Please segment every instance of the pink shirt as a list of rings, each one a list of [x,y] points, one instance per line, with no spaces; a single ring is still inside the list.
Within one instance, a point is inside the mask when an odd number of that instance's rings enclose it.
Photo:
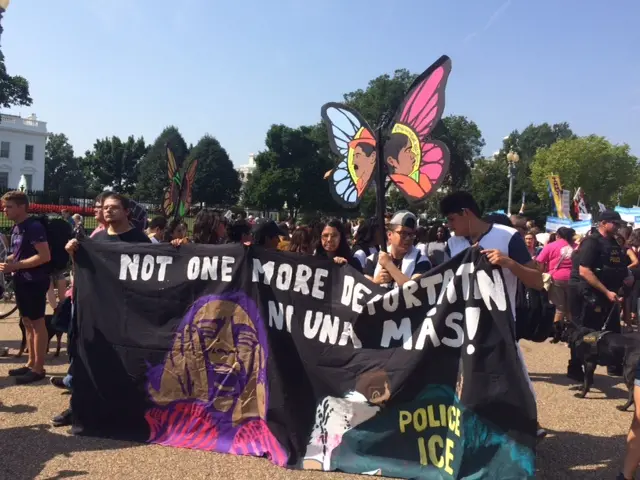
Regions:
[[[550,273],[552,278],[559,281],[568,281],[570,277],[572,265],[571,256],[575,246],[570,244],[564,239],[560,239],[546,245],[536,258],[537,263],[546,264],[546,272]]]

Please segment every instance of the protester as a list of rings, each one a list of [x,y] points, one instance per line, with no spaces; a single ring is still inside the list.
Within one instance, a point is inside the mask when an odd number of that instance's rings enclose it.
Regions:
[[[15,298],[22,324],[25,329],[28,351],[28,360],[25,366],[9,370],[9,375],[15,378],[16,384],[26,384],[42,380],[46,376],[44,365],[48,341],[47,331],[44,319],[46,307],[46,294],[49,288],[50,281],[47,263],[52,259],[44,225],[36,219],[30,217],[28,213],[29,201],[25,192],[11,191],[2,196],[5,215],[14,223],[11,233],[11,253],[0,267],[2,274],[13,273]]]
[[[537,256],[536,260],[542,271],[550,275],[551,284],[549,288],[549,299],[556,309],[554,320],[554,335],[552,342],[557,343],[561,340],[561,336],[565,326],[564,321],[571,322],[571,314],[569,310],[569,280],[571,273],[572,264],[571,257],[576,246],[573,240],[575,232],[572,228],[562,227],[557,230],[557,240],[547,244]]]
[[[353,257],[348,243],[347,234],[343,224],[340,220],[334,219],[326,223],[321,235],[321,241],[314,255],[327,258],[340,265],[348,264],[360,272],[362,272],[362,266],[359,260]]]
[[[354,244],[352,249],[353,257],[357,259],[361,264],[361,268],[365,267],[367,257],[376,253],[379,251],[379,246],[383,241],[382,235],[376,218],[371,218],[361,224],[356,231],[355,235]]]
[[[634,413],[629,431],[627,436],[626,447],[626,452],[623,466],[623,470],[618,476],[616,480],[633,480],[640,461],[640,363],[635,372],[635,377],[633,389],[634,407]]]
[[[311,241],[311,234],[308,228],[303,226],[296,229],[291,236],[287,251],[295,253],[304,254],[312,254]]]
[[[390,218],[387,228],[387,244],[388,252],[378,252],[368,257],[364,270],[364,275],[375,283],[389,289],[402,285],[412,279],[418,278],[432,268],[428,257],[422,255],[418,249],[413,245],[417,224],[415,215],[407,211],[399,211]]]
[[[440,201],[441,214],[446,217],[449,228],[456,234],[448,240],[448,255],[452,257],[460,253],[473,245],[478,245],[491,264],[501,267],[514,319],[517,323],[516,312],[516,296],[519,280],[526,287],[541,290],[543,286],[542,276],[525,245],[523,237],[516,229],[495,223],[491,224],[482,220],[480,210],[473,196],[469,192],[460,191],[449,194]],[[528,381],[532,394],[535,400],[535,392],[526,368],[521,349],[516,341],[516,347],[522,362],[525,377]],[[546,431],[538,424],[537,436],[542,437],[546,435]],[[521,231],[527,223],[518,218],[517,222],[522,223]]]
[[[289,226],[287,222],[280,222],[278,225],[281,231],[285,233],[285,235],[280,236],[280,240],[277,249],[283,251],[287,251],[289,243],[290,237],[290,231]]]
[[[86,237],[86,230],[85,230],[83,217],[79,214],[74,214],[72,217],[74,222],[73,233],[74,238],[82,238]]]
[[[540,250],[536,245],[536,240],[535,233],[530,230],[525,234],[524,239],[526,247],[532,259],[535,259]]]
[[[623,300],[618,293],[629,276],[628,266],[629,260],[614,237],[622,222],[619,213],[609,210],[600,213],[597,230],[582,241],[578,254],[578,258],[571,273],[570,282],[570,304],[572,320],[578,325],[597,330],[605,329],[616,333],[620,333],[620,322],[616,312],[611,310]],[[584,374],[581,364],[572,348],[567,371],[567,377],[582,382]],[[608,374],[617,376],[621,374],[622,365],[612,365],[607,367]]]
[[[227,227],[227,243],[235,243],[250,244],[252,240],[251,231],[251,227],[244,219],[239,219],[229,223]]]
[[[146,232],[150,239],[152,243],[159,243],[166,228],[168,223],[166,218],[162,216],[158,216],[153,218],[148,227]]]
[[[442,225],[434,225],[429,229],[426,253],[433,267],[443,264],[447,259],[446,252],[447,241],[450,236],[448,230]]]
[[[226,232],[227,220],[216,212],[210,209],[202,209],[196,216],[193,227],[193,242],[197,244],[218,244],[223,243],[226,237]],[[189,241],[185,238],[181,243],[186,243]]]
[[[255,223],[252,229],[254,244],[262,246],[268,249],[277,249],[282,237],[287,235],[287,233],[280,229],[278,225],[273,220],[267,219],[258,219]]]
[[[174,240],[181,240],[187,236],[187,226],[182,219],[172,219],[167,225],[164,230],[162,236],[162,241],[168,243]]]

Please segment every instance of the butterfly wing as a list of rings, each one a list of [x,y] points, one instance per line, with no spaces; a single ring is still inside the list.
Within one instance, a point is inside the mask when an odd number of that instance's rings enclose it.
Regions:
[[[179,204],[178,213],[180,217],[184,217],[187,213],[191,205],[192,197],[192,191],[195,180],[195,175],[198,162],[197,160],[193,160],[189,165],[184,175],[181,187]]]
[[[366,168],[362,168],[363,174],[359,175],[358,168],[361,168],[353,162],[356,154],[355,148],[360,143],[367,145],[375,151],[375,139],[372,129],[362,117],[354,110],[342,104],[336,103],[328,103],[323,106],[321,112],[322,119],[327,127],[331,150],[341,158],[336,167],[325,174],[325,178],[329,180],[330,188],[335,200],[344,207],[351,208],[357,206],[374,177],[375,167],[375,154],[363,158],[363,162],[368,164]]]
[[[451,69],[451,60],[444,55],[415,80],[395,117],[391,133],[405,136],[411,151],[401,160],[397,149],[385,148],[385,158],[392,170],[390,178],[410,202],[415,203],[422,201],[435,192],[448,171],[450,156],[447,146],[441,142],[429,139],[430,135],[443,114],[445,103],[445,88]],[[402,161],[411,163],[410,169],[405,164],[402,168],[404,174],[396,173]],[[396,164],[389,163],[390,156]],[[397,141],[404,141],[401,136]],[[411,169],[411,174],[405,173]]]
[[[181,181],[176,162],[175,157],[169,146],[168,142],[166,145],[167,159],[167,167],[169,182],[169,186],[165,191],[163,199],[163,213],[168,217],[172,215],[176,210],[179,198],[179,193]]]
[[[170,182],[174,182],[174,178],[178,170],[177,163],[174,155],[170,148],[168,142],[166,145],[167,154],[168,176]]]

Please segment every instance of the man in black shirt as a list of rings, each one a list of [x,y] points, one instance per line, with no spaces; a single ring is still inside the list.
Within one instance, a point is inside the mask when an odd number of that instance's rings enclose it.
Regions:
[[[597,230],[584,239],[576,253],[569,283],[572,319],[575,323],[590,329],[620,332],[619,310],[613,307],[622,300],[618,293],[629,276],[628,258],[614,237],[623,220],[617,212],[608,210],[601,213]],[[582,367],[573,353],[569,362],[567,376],[581,382],[583,375]],[[621,371],[621,366],[608,367],[609,374],[618,375]]]
[[[111,242],[142,243],[152,243],[148,236],[141,230],[130,223],[130,213],[131,205],[129,199],[116,193],[108,193],[102,199],[102,208],[104,219],[106,224],[106,228],[92,236],[88,241]],[[54,426],[59,427],[70,425],[72,422],[72,416],[71,407],[53,418],[52,422]],[[72,259],[79,247],[79,241],[74,238],[68,242],[65,248]],[[72,376],[72,354],[71,358],[69,372],[69,376]],[[70,335],[68,343],[73,344],[73,340]]]

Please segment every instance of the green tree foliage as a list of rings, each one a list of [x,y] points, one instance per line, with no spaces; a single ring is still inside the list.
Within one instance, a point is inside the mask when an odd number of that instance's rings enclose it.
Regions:
[[[291,214],[301,210],[312,211],[336,212],[340,210],[329,194],[328,184],[323,178],[324,173],[333,166],[329,158],[321,153],[323,147],[321,137],[324,132],[320,126],[293,128],[282,125],[273,125],[267,133],[266,142],[267,149],[255,156],[256,169],[245,185],[243,203],[248,206],[266,210],[278,210],[284,207],[285,201]]]
[[[49,134],[45,149],[45,162],[44,185],[45,191],[51,192],[54,191],[67,203],[71,197],[83,195],[85,184],[80,165],[80,159],[74,156],[74,151],[65,134]]]
[[[516,176],[514,183],[512,206],[514,213],[520,208],[520,201],[523,191],[526,196],[525,214],[535,217],[548,209],[548,194],[541,196],[531,181],[531,168],[534,157],[538,149],[549,147],[559,140],[576,137],[567,123],[562,123],[551,125],[544,123],[540,125],[530,125],[521,132],[516,130],[503,140],[503,146],[494,157],[477,162],[471,172],[471,188],[478,203],[486,211],[501,209],[506,209],[508,202],[508,191],[509,185],[507,155],[511,149],[519,154],[519,161],[516,167]]]
[[[206,135],[190,150],[188,163],[194,160],[198,160],[193,196],[193,203],[203,202],[209,205],[234,206],[238,200],[241,184],[239,177],[227,152],[221,145],[218,140],[211,136]]]
[[[13,76],[9,75],[6,68],[4,56],[0,48],[0,108],[9,108],[13,106],[29,106],[33,103],[29,93],[29,85],[27,80],[23,77],[17,75]],[[0,7],[0,38],[3,32],[2,23],[2,19],[3,11]]]
[[[154,202],[161,203],[164,191],[169,185],[166,148],[167,143],[168,143],[180,168],[189,153],[185,142],[182,136],[176,127],[171,126],[164,129],[160,135],[155,141],[145,156],[139,163],[139,174],[135,192],[139,198],[149,202]]]
[[[83,163],[85,176],[89,181],[89,188],[94,191],[101,191],[108,188],[117,192],[130,194],[135,191],[138,174],[138,165],[145,156],[149,148],[142,137],[136,139],[132,134],[124,143],[120,138],[115,136],[108,138],[96,140],[92,150],[86,152]]]
[[[609,206],[617,203],[619,194],[624,187],[631,184],[638,176],[638,159],[630,154],[630,147],[626,145],[613,145],[603,137],[592,135],[585,137],[573,138],[558,141],[549,147],[540,149],[535,155],[531,170],[532,181],[540,197],[547,197],[547,180],[549,175],[554,174],[559,175],[564,189],[574,192],[577,187],[582,187],[592,205],[601,202]]]

